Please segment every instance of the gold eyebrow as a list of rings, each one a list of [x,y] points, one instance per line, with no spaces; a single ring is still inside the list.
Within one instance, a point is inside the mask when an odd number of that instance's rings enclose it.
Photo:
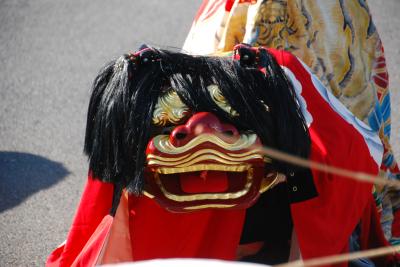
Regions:
[[[208,86],[207,87],[207,88],[213,100],[220,108],[234,117],[239,115],[237,111],[233,109],[223,95],[220,89],[217,85],[213,84]]]
[[[168,123],[177,124],[184,118],[188,115],[190,111],[188,107],[184,104],[176,92],[173,88],[170,88],[160,96],[154,110],[153,115],[153,119],[152,121],[154,125],[159,126],[164,126],[168,124]]]

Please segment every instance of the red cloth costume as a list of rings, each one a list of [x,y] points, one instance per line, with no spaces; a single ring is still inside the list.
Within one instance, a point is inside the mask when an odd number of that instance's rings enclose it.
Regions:
[[[140,197],[129,196],[129,223],[133,260],[176,257],[211,258],[234,260],[243,225],[245,210],[210,210],[187,213],[172,213],[163,209],[154,201],[144,196]],[[364,248],[379,245],[385,245],[379,227],[374,227],[377,217],[372,200],[372,185],[312,170],[314,180],[319,196],[313,199],[291,205],[293,223],[298,239],[302,256],[304,259],[347,252],[349,237],[362,218],[364,220],[362,238]],[[301,100],[312,139],[311,160],[343,168],[375,175],[378,173],[382,152],[378,137],[368,133],[368,129],[336,103],[332,104],[330,96],[300,61],[290,53],[271,49],[269,51],[286,71],[295,88],[300,90]],[[70,266],[82,249],[103,218],[109,213],[112,201],[113,185],[95,180],[90,176],[65,245],[55,250],[48,259],[47,266]]]

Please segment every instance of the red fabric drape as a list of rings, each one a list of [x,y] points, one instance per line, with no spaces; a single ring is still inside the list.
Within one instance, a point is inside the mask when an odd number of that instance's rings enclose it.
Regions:
[[[234,260],[237,246],[239,242],[245,214],[245,210],[235,210],[231,211],[221,210],[212,210],[187,213],[172,213],[163,209],[154,201],[146,197],[137,197],[129,196],[129,219],[134,261],[155,258],[190,257],[195,258],[209,258]],[[72,264],[100,223],[110,210],[113,191],[113,186],[93,179],[89,176],[80,204],[65,245],[57,249],[49,256],[46,266],[68,266]]]

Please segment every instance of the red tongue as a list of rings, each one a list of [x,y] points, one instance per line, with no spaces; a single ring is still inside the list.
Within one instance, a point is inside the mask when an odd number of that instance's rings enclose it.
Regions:
[[[226,172],[216,171],[202,171],[200,172],[196,172],[184,173],[180,174],[180,179],[181,189],[186,193],[212,193],[223,192],[228,189],[228,178]]]

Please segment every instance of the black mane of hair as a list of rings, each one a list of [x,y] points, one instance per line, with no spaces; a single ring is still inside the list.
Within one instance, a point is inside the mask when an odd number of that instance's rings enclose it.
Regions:
[[[131,192],[141,193],[144,185],[144,169],[146,160],[145,149],[151,137],[153,111],[158,98],[166,86],[171,85],[183,101],[193,112],[204,111],[212,112],[222,119],[235,125],[240,129],[253,131],[259,136],[264,145],[298,156],[308,158],[310,149],[310,137],[291,84],[273,57],[265,50],[264,64],[267,70],[266,75],[256,68],[241,66],[239,61],[231,58],[199,56],[193,56],[182,53],[151,48],[145,55],[138,55],[134,61],[131,55],[125,55],[106,65],[100,72],[94,81],[88,110],[84,152],[88,155],[90,170],[95,178],[103,181],[121,184]],[[230,105],[239,113],[239,117],[232,117],[213,102],[206,86],[211,84],[217,84]],[[286,173],[296,168],[283,162],[274,161],[272,167],[281,172]],[[269,112],[265,109],[265,103],[269,108]]]

